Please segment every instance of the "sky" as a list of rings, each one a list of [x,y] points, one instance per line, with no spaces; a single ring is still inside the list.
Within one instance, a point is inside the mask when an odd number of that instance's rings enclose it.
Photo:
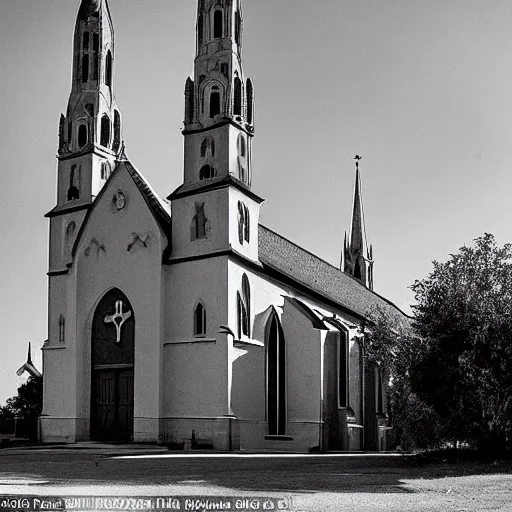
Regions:
[[[414,298],[409,285],[431,272],[433,259],[441,261],[485,232],[493,233],[501,244],[511,240],[512,200],[512,1],[506,0],[243,0],[244,28],[244,70],[255,86],[255,136],[253,148],[253,190],[265,199],[259,221],[332,264],[339,265],[344,232],[349,229],[355,176],[353,157],[359,153],[367,236],[374,248],[375,289],[409,314]],[[0,171],[3,182],[0,192],[0,405],[24,382],[14,372],[25,362],[28,342],[32,342],[34,363],[41,370],[41,347],[47,336],[47,300],[48,222],[43,215],[55,206],[58,123],[70,94],[73,30],[80,0],[0,0]],[[163,197],[182,184],[184,83],[193,70],[196,0],[108,0],[115,27],[116,101],[122,112],[127,156]]]

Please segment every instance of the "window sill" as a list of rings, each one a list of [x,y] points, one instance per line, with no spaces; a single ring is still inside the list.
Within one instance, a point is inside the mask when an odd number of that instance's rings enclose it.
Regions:
[[[265,435],[265,440],[274,441],[293,441],[293,437],[284,435]]]
[[[256,340],[244,337],[244,338],[239,340],[237,339],[234,340],[233,343],[234,346],[253,346],[264,347],[264,343]]]
[[[217,339],[213,338],[198,337],[191,340],[179,340],[167,342],[164,343],[164,348],[165,346],[176,345],[190,344],[201,343],[216,343]]]

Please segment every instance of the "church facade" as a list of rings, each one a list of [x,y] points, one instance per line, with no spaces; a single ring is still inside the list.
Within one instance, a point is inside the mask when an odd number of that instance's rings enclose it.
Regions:
[[[115,62],[113,24],[107,0],[81,0],[75,29],[72,88],[67,110],[60,120],[57,180],[57,205],[50,211],[48,340],[43,348],[44,404],[39,427],[42,442],[113,441],[156,442],[183,449],[208,448],[219,450],[281,451],[376,450],[385,448],[389,428],[382,369],[365,363],[363,326],[370,322],[372,313],[380,310],[399,321],[405,317],[397,307],[373,292],[373,255],[366,243],[358,167],[350,235],[345,237],[341,269],[332,266],[259,223],[262,200],[252,188],[252,143],[254,135],[254,90],[251,80],[245,78],[242,64],[243,20],[241,0],[198,0],[194,75],[185,84],[184,167],[183,184],[164,200],[125,156],[121,113],[114,100]]]

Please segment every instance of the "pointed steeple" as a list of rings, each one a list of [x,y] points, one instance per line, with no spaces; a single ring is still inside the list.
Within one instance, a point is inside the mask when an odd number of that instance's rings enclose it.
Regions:
[[[353,207],[349,242],[348,244],[345,233],[344,251],[344,261],[343,270],[362,282],[368,288],[373,289],[373,263],[372,248],[368,249],[364,218],[364,213],[362,197],[359,163],[362,158],[358,154],[354,159],[356,162],[356,174]]]
[[[122,146],[122,130],[121,115],[115,101],[114,90],[114,30],[107,0],[82,0],[77,16],[75,28],[73,54],[72,85],[66,115],[62,114],[59,126],[59,143],[58,156],[60,161],[69,161],[75,159],[76,163],[69,165],[69,186],[60,188],[59,204],[72,200],[92,201],[99,192],[111,171]],[[86,163],[83,157],[87,155],[93,155]]]
[[[245,80],[242,63],[243,21],[241,0],[198,0],[196,31],[196,52],[193,78],[187,78],[185,86],[185,116],[184,123],[185,149],[184,178],[185,184],[231,176],[237,179],[249,187],[251,183],[251,159],[254,111],[254,90],[250,79]]]

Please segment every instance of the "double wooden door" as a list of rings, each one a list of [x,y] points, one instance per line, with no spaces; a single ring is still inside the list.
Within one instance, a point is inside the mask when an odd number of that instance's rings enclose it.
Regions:
[[[91,439],[99,441],[124,442],[133,440],[134,390],[134,345],[135,323],[134,314],[130,303],[124,294],[118,289],[112,289],[103,298],[98,305],[93,318],[92,335],[91,415]]]

